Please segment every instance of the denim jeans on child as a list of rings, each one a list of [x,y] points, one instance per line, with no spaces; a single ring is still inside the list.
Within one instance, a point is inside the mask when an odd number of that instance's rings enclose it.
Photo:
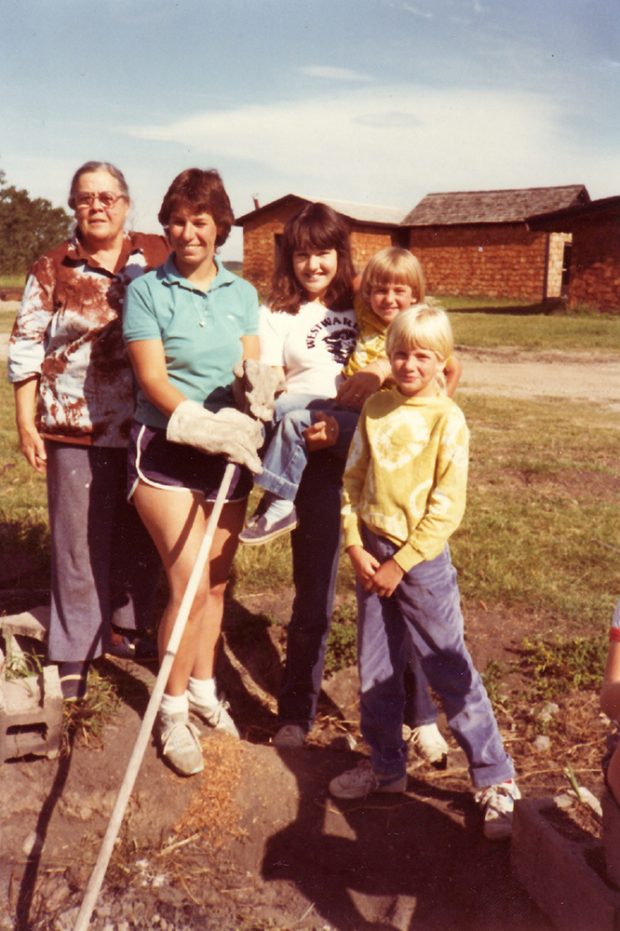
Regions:
[[[315,421],[317,411],[325,410],[338,421],[339,434],[336,444],[328,449],[330,454],[342,460],[346,459],[347,452],[359,417],[359,412],[336,406],[332,399],[325,399],[310,395],[286,393],[277,398],[274,421],[267,428],[266,449],[262,458],[263,472],[254,479],[257,485],[283,499],[294,501],[309,457],[303,433]]]
[[[343,467],[344,463],[325,450],[311,454],[296,500],[298,526],[291,536],[295,595],[290,622],[288,626],[284,678],[278,701],[279,724],[296,724],[307,732],[314,722],[323,674],[326,646],[331,624],[336,577],[340,553],[340,497]],[[437,717],[437,710],[429,695],[428,684],[416,659],[411,667],[415,693],[412,699],[411,718],[406,722],[412,726],[434,722]]]
[[[382,598],[357,586],[362,733],[370,748],[374,772],[391,777],[401,777],[406,771],[406,751],[401,734],[405,699],[404,672],[411,642],[419,658],[421,666],[431,687],[441,700],[450,728],[467,757],[473,786],[480,788],[510,780],[514,773],[512,761],[505,751],[489,699],[464,642],[460,597],[455,572],[447,546],[437,558],[417,564],[405,575],[391,597]],[[363,526],[362,533],[365,548],[383,564],[399,547]]]

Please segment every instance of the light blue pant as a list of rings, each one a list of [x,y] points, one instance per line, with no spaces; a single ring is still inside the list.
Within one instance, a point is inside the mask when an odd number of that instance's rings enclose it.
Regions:
[[[455,572],[447,546],[435,560],[420,563],[406,574],[392,596],[384,599],[357,586],[362,735],[371,748],[372,766],[376,773],[397,778],[406,772],[406,750],[401,734],[405,701],[404,675],[411,643],[419,658],[421,667],[431,687],[441,700],[452,732],[466,754],[473,786],[480,788],[510,780],[514,773],[512,761],[505,751],[489,698],[464,642],[460,597]],[[364,547],[382,563],[392,556],[398,547],[363,527]]]
[[[330,454],[340,459],[345,459],[359,416],[359,412],[335,406],[332,399],[318,398],[314,395],[288,394],[284,393],[276,403],[276,411],[273,424],[268,426],[268,445],[263,457],[263,472],[254,479],[257,485],[281,498],[291,501],[295,500],[309,456],[303,433],[316,420],[316,411],[325,410],[338,421],[339,435],[336,444],[328,449]]]

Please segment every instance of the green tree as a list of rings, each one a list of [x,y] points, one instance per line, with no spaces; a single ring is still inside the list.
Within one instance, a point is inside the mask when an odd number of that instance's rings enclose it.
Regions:
[[[46,198],[31,198],[26,190],[7,185],[5,173],[0,170],[0,274],[8,275],[23,274],[38,256],[67,237],[72,225],[72,217],[62,208],[56,208]]]

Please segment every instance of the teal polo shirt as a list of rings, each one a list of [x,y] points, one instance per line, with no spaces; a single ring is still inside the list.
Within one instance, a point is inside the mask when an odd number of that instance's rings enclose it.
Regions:
[[[241,336],[258,335],[259,321],[258,295],[252,285],[228,271],[216,256],[217,273],[207,292],[199,290],[179,274],[171,255],[163,265],[133,281],[127,289],[124,303],[123,330],[125,342],[159,339],[163,343],[169,380],[186,396],[215,411],[225,406],[234,406],[232,393],[233,367],[242,357]],[[168,418],[147,400],[142,391],[138,389],[135,417],[139,422],[155,428],[166,428]]]

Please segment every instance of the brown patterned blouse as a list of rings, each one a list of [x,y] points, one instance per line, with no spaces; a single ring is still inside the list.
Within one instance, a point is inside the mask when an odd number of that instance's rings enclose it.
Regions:
[[[37,428],[48,438],[115,447],[126,446],[134,407],[134,382],[122,335],[121,318],[125,289],[132,280],[162,263],[168,255],[168,245],[162,236],[131,233],[126,235],[115,271],[111,272],[94,264],[75,237],[54,248],[34,263],[27,281],[22,303],[16,318],[9,344],[9,380],[14,383],[36,376],[40,377],[37,410]]]

